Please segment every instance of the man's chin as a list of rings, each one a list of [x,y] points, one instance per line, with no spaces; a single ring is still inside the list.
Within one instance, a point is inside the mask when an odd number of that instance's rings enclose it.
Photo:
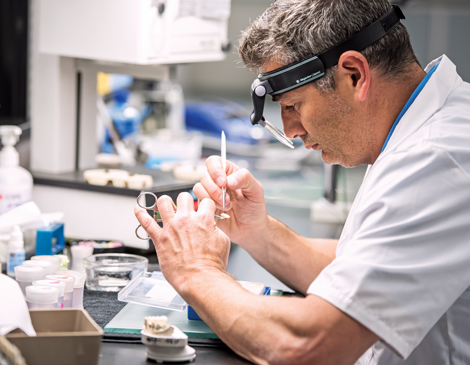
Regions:
[[[338,156],[335,156],[330,153],[326,152],[323,150],[321,150],[321,156],[324,163],[330,165],[339,165],[348,168],[357,166],[357,164],[352,164],[342,158]]]
[[[329,153],[324,151],[325,150],[321,150],[321,155],[322,159],[325,164],[332,165],[337,164],[335,165],[341,164],[338,160],[338,159],[333,156]]]

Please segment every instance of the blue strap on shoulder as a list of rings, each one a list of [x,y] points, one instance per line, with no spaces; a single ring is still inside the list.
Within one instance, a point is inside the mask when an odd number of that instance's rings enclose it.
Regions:
[[[438,62],[427,74],[420,84],[413,93],[403,109],[402,110],[394,123],[388,135],[382,148],[381,153],[384,151],[396,127],[403,116],[406,113],[417,97],[426,85],[429,80],[437,68],[439,64]]]

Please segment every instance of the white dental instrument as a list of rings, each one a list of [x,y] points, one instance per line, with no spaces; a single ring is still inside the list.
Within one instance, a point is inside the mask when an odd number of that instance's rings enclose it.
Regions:
[[[225,174],[226,172],[226,140],[224,131],[222,131],[221,138],[221,155],[223,170]],[[223,207],[223,211],[225,211],[225,202],[226,186],[222,187],[222,197]]]

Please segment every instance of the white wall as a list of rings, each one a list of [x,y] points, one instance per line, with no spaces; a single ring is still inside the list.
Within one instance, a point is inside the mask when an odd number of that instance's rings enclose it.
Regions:
[[[459,72],[465,81],[470,81],[470,49],[468,41],[470,34],[470,0],[409,0],[402,8],[407,18],[404,22],[410,33],[413,46],[423,67],[427,65],[430,61],[445,53],[456,63]],[[203,63],[179,66],[177,72],[178,81],[182,84],[187,98],[198,97],[222,96],[250,100],[249,88],[256,75],[242,67],[234,46],[226,60],[222,62]],[[250,21],[261,15],[272,1],[266,0],[232,0],[232,13],[229,23],[229,38],[235,47],[238,41],[241,31],[249,25]]]

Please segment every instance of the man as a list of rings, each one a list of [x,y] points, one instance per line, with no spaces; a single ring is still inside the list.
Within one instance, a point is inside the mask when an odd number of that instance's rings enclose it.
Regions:
[[[387,22],[381,22],[387,34],[364,49],[342,51],[335,62],[317,80],[272,96],[281,105],[284,130],[288,138],[301,138],[306,148],[321,150],[324,162],[348,167],[363,164],[371,165],[356,198],[339,241],[310,239],[298,235],[266,213],[262,187],[248,171],[228,162],[224,172],[219,157],[207,159],[208,172],[193,189],[201,201],[198,212],[194,212],[192,199],[187,193],[178,196],[177,209],[169,197],[160,197],[158,204],[163,221],[163,230],[144,211],[136,209],[137,218],[153,239],[165,277],[223,341],[238,353],[256,363],[321,364],[470,364],[470,221],[470,86],[462,81],[450,60],[445,55],[423,71],[414,55],[406,29],[400,24],[386,28]],[[391,10],[387,0],[277,0],[241,37],[239,52],[247,67],[271,76],[290,70],[302,60],[330,49],[350,38]],[[230,240],[242,246],[264,267],[289,286],[306,294],[305,298],[262,297],[245,292],[226,272]],[[216,222],[213,217],[222,204],[221,189],[227,187],[226,209],[231,218]]]

